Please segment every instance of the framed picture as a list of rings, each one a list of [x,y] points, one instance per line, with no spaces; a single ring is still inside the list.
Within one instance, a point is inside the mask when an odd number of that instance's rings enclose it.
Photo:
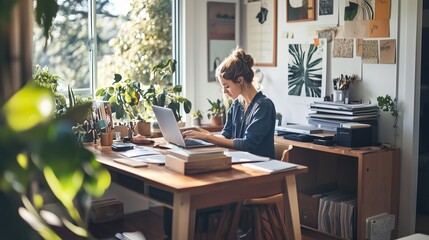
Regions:
[[[315,0],[287,0],[286,9],[287,18],[287,22],[291,22],[310,21],[315,20]]]
[[[275,67],[277,63],[277,0],[260,0],[258,1],[248,1],[245,7],[246,24],[244,29],[245,35],[245,49],[255,58],[255,66],[264,66]]]

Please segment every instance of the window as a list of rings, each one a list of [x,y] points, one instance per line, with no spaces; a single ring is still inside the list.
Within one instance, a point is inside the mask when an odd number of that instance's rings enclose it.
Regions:
[[[45,41],[39,28],[35,27],[33,51],[33,65],[47,66],[50,72],[61,77],[59,91],[66,91],[67,85],[71,86],[76,94],[88,97],[93,95],[97,88],[112,83],[114,72],[148,84],[150,67],[173,56],[173,45],[172,24],[173,9],[179,9],[175,6],[177,0],[58,0],[60,8],[57,15],[46,52],[43,51]]]

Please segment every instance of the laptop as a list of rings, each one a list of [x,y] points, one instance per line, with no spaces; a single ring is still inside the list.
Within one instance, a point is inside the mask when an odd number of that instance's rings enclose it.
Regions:
[[[209,142],[204,141],[199,139],[194,139],[188,138],[184,139],[180,131],[175,118],[173,112],[170,108],[161,107],[157,106],[152,106],[154,112],[164,139],[172,144],[185,148],[206,147],[210,146],[214,146],[214,144]]]

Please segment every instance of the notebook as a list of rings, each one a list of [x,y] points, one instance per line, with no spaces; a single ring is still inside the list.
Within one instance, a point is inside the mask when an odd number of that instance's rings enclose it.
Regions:
[[[188,138],[184,139],[180,131],[175,118],[173,112],[170,108],[161,107],[157,106],[152,106],[155,116],[157,120],[164,139],[172,144],[185,148],[202,147],[212,146],[215,144],[201,140]]]
[[[271,173],[286,171],[293,169],[295,169],[298,165],[292,163],[280,161],[278,160],[272,160],[268,161],[252,163],[246,163],[242,165],[244,166],[262,171],[266,172]]]

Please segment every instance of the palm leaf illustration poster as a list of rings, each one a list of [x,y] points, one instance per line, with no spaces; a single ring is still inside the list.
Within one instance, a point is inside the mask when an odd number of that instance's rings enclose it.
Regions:
[[[311,43],[290,43],[288,49],[288,96],[296,96],[317,98],[321,98],[325,94],[326,78],[326,42],[323,38]]]

